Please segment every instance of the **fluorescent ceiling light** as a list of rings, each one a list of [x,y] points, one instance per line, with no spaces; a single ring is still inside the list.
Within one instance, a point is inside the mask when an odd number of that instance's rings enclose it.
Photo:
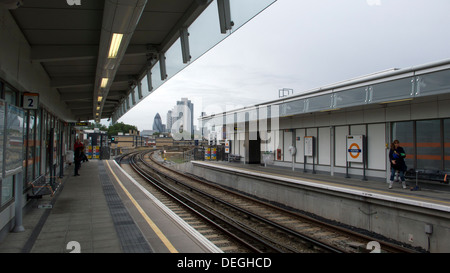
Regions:
[[[120,47],[121,42],[124,34],[114,33],[113,34],[109,51],[108,58],[117,58],[118,51]]]
[[[101,88],[105,88],[107,85],[109,79],[107,78],[102,78],[101,84]]]
[[[98,107],[95,109],[100,110],[100,106],[96,106]]]
[[[98,96],[98,102],[101,102],[103,98],[102,96]]]

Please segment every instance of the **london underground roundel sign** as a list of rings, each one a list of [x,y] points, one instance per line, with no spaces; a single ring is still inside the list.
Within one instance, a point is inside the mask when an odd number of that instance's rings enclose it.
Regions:
[[[363,140],[364,136],[362,135],[348,135],[347,138],[347,150],[346,148],[347,154],[347,161],[350,162],[356,162],[363,163]]]

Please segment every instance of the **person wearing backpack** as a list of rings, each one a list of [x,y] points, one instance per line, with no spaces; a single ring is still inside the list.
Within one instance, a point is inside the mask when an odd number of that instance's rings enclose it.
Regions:
[[[389,189],[392,189],[394,180],[395,173],[398,171],[402,184],[403,189],[406,189],[405,176],[404,176],[407,169],[407,167],[404,159],[406,156],[406,154],[404,150],[400,145],[400,144],[399,140],[394,140],[394,141],[391,145],[389,155],[390,162],[391,168],[391,175],[389,185]]]

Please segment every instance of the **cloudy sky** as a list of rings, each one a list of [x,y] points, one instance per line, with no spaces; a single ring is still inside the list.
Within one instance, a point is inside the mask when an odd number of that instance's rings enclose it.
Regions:
[[[119,119],[119,122],[136,125],[140,131],[152,128],[154,115],[159,112],[165,124],[167,112],[184,96],[194,101],[194,118],[198,117],[202,111],[209,113],[226,111],[227,107],[234,108],[277,99],[279,89],[290,88],[297,94],[326,85],[375,72],[393,68],[406,68],[450,58],[450,35],[448,35],[450,1],[446,0],[279,0],[215,47],[172,78]]]

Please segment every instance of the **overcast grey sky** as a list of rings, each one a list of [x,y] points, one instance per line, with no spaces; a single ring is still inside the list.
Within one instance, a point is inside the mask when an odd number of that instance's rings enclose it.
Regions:
[[[159,112],[165,124],[166,114],[183,96],[193,100],[195,110],[194,120],[204,111],[208,113],[225,111],[227,106],[232,108],[254,104],[278,98],[278,90],[284,88],[292,88],[296,94],[333,83],[391,68],[405,68],[450,58],[450,35],[448,35],[450,1],[446,0],[279,0],[271,6],[171,79],[120,118],[119,122],[136,125],[139,130],[152,129],[154,115]]]

